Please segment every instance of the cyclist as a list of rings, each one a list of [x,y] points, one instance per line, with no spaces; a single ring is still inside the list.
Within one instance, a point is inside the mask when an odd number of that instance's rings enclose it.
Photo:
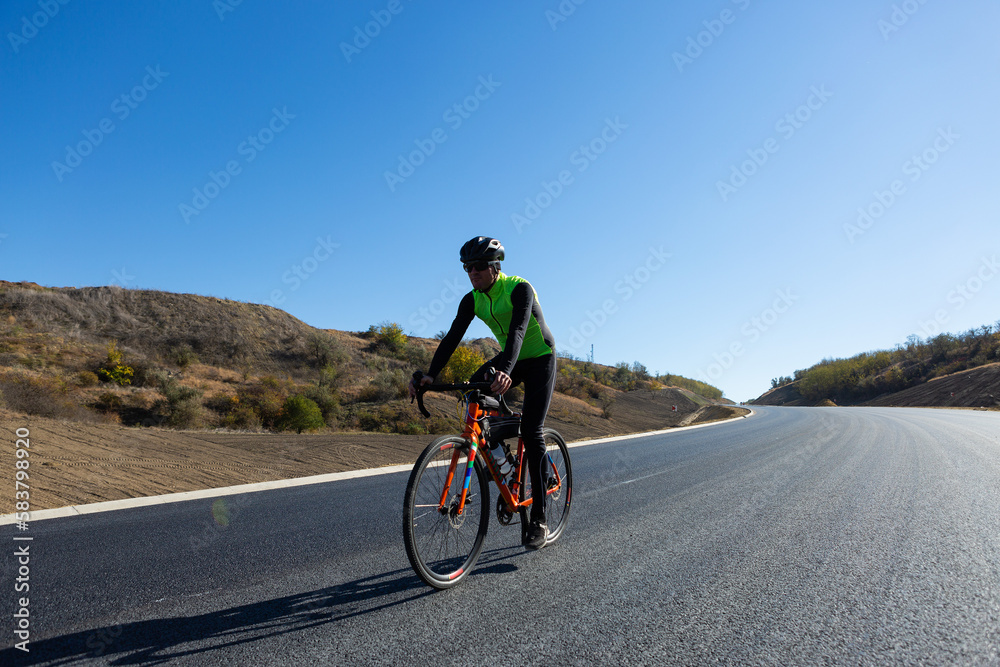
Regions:
[[[523,278],[502,273],[499,265],[504,259],[504,248],[498,239],[478,235],[462,246],[459,255],[473,288],[460,302],[457,314],[449,330],[439,344],[427,373],[419,384],[431,384],[459,345],[474,317],[478,317],[488,325],[502,347],[501,351],[476,371],[470,381],[485,382],[490,368],[495,371],[491,389],[500,395],[519,383],[525,384],[520,431],[528,458],[533,500],[524,545],[533,549],[544,547],[547,536],[545,517],[546,489],[541,471],[542,460],[546,450],[543,435],[543,425],[555,386],[556,364],[554,339],[546,324],[533,287]],[[410,395],[415,395],[415,384],[411,380]]]

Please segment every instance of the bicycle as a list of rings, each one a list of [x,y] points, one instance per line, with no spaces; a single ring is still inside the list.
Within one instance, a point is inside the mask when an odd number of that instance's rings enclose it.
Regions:
[[[510,525],[516,512],[520,516],[522,543],[529,524],[528,511],[532,503],[531,484],[523,439],[518,435],[515,455],[506,442],[519,432],[520,416],[509,409],[502,395],[497,399],[487,395],[490,382],[418,385],[416,397],[420,412],[426,417],[431,417],[423,403],[423,394],[428,391],[459,391],[465,408],[464,429],[461,435],[443,436],[432,442],[419,456],[409,477],[404,500],[403,532],[407,556],[415,572],[427,584],[437,589],[451,588],[465,579],[479,558],[488,529],[490,517],[490,494],[488,480],[492,479],[499,491],[495,512],[501,525]],[[547,498],[546,516],[549,529],[546,547],[559,539],[567,525],[572,493],[572,472],[567,446],[561,435],[553,429],[544,428],[546,455],[542,458]],[[503,463],[498,462],[491,450],[502,451]]]

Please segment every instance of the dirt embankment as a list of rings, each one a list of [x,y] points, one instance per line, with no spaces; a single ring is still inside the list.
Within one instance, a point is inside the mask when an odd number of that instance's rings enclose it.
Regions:
[[[1000,409],[1000,364],[994,363],[936,378],[917,386],[895,393],[879,397],[864,404],[873,406],[930,407],[963,407],[993,409]]]
[[[860,404],[870,406],[909,407],[961,407],[985,409],[1000,409],[1000,363],[994,363],[940,377],[899,392],[883,395]],[[756,405],[791,406],[808,406],[816,404],[802,397],[797,388],[796,382],[769,391],[752,402]]]
[[[772,406],[801,406],[810,404],[802,396],[798,390],[796,382],[772,389],[766,392],[756,399],[751,402],[755,405]]]
[[[31,509],[38,510],[81,504],[221,487],[400,464],[410,464],[435,436],[348,432],[303,435],[171,430],[82,423],[19,415],[0,410],[0,426],[9,446],[3,447],[0,462],[4,470],[14,471],[14,432],[21,427],[30,430],[29,478]],[[606,420],[601,409],[557,393],[546,423],[571,440],[653,430],[732,417],[747,412],[729,405],[698,406],[679,390],[667,389],[654,392],[644,391],[618,393]],[[428,407],[443,414],[455,415],[455,400],[437,396],[428,398]],[[12,500],[0,514],[13,512]]]

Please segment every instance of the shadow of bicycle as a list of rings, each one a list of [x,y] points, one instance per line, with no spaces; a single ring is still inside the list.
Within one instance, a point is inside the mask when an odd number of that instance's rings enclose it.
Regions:
[[[13,648],[0,651],[0,665],[62,665],[99,660],[111,665],[158,664],[185,657],[301,631],[406,604],[436,593],[407,568],[360,579],[311,592],[298,594],[188,617],[159,618],[91,629],[31,642],[29,654]],[[514,572],[519,568],[509,561],[523,550],[507,547],[484,552],[470,578]]]

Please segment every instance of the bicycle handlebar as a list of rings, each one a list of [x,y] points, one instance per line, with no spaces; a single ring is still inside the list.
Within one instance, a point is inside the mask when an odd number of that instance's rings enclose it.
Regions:
[[[491,382],[472,382],[449,384],[434,384],[422,385],[418,383],[425,375],[420,371],[415,371],[413,376],[416,393],[415,397],[418,405],[418,409],[424,417],[429,418],[431,415],[424,405],[423,400],[423,394],[428,391],[438,391],[442,392],[456,390],[464,392],[475,391],[490,392],[492,384]],[[497,398],[505,412],[510,412],[506,405],[503,396],[501,395]]]

